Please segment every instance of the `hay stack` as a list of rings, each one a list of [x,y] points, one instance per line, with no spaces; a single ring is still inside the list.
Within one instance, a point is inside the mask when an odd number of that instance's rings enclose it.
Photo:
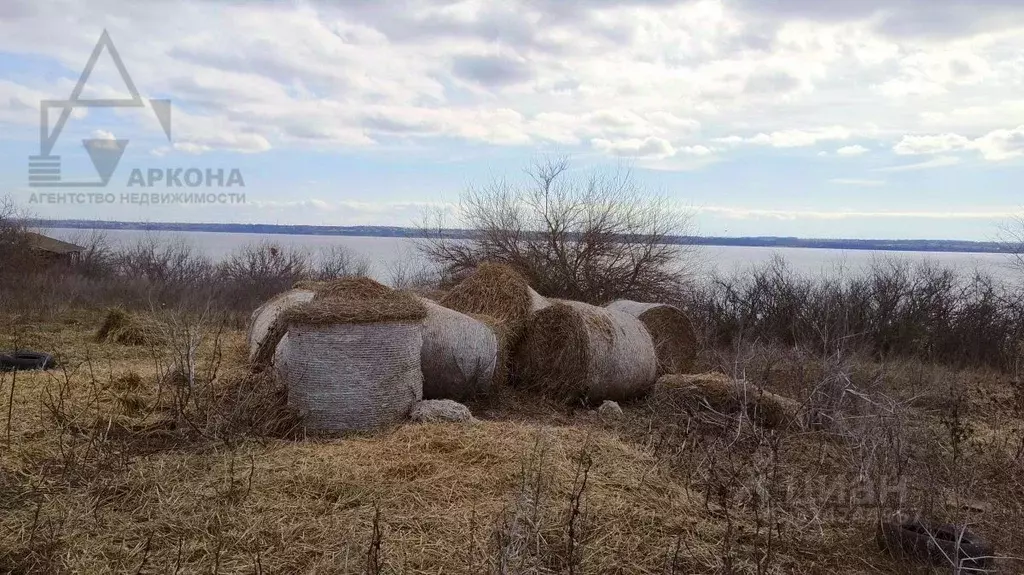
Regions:
[[[312,300],[316,293],[310,289],[300,288],[294,288],[276,296],[262,305],[253,312],[247,336],[249,351],[249,359],[256,366],[263,366],[270,363],[278,344],[286,332],[286,325],[280,318],[283,311],[295,306]]]
[[[427,311],[427,316],[424,322],[423,343],[421,353],[421,365],[423,373],[423,398],[428,399],[445,399],[464,400],[487,394],[501,382],[495,378],[504,376],[503,366],[505,354],[499,352],[499,345],[503,343],[497,336],[493,327],[478,319],[444,307],[424,298],[418,298]]]
[[[721,372],[690,375],[671,374],[659,377],[649,403],[655,410],[677,414],[685,412],[691,414],[710,409],[721,414],[732,415],[744,413],[757,424],[769,428],[791,428],[799,426],[799,402],[761,389],[740,380],[734,380]]]
[[[607,304],[607,308],[623,312],[639,319],[644,325],[652,337],[658,359],[658,375],[689,372],[692,368],[697,354],[697,339],[693,324],[688,316],[679,308],[666,304],[644,303],[627,300],[620,300]]]
[[[392,292],[390,288],[370,278],[363,276],[357,276],[321,281],[301,281],[296,283],[294,287],[314,292],[317,299],[332,298],[360,298],[385,297]]]
[[[98,342],[113,342],[123,345],[135,346],[152,345],[158,343],[160,338],[158,326],[153,322],[119,308],[111,308],[107,313],[95,336]]]
[[[502,324],[510,344],[514,344],[520,337],[531,315],[549,305],[546,299],[532,289],[524,278],[510,267],[503,264],[486,262],[479,265],[474,272],[450,290],[439,302],[443,306],[468,315],[476,314],[490,317]]]
[[[656,380],[657,361],[651,336],[639,320],[625,313],[578,302],[556,300],[549,306],[534,314],[516,351],[517,379],[522,386],[572,403],[581,399],[591,403],[606,400],[626,400],[646,393]]]
[[[405,418],[415,403],[421,399],[423,378],[420,367],[423,321],[427,315],[424,307],[413,295],[401,292],[390,292],[378,297],[317,299],[285,310],[281,317],[287,326],[288,342],[281,350],[278,372],[288,389],[288,404],[298,411],[307,430],[333,432],[373,429],[395,423]]]

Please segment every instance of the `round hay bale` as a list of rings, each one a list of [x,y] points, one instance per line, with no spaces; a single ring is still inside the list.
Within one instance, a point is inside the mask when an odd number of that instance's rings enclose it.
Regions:
[[[423,343],[421,351],[421,365],[423,373],[423,398],[428,399],[445,399],[464,400],[488,394],[494,385],[495,375],[500,373],[499,341],[492,327],[477,319],[442,306],[424,298],[418,298],[428,312],[424,322]]]
[[[547,300],[532,289],[524,278],[510,267],[504,264],[486,262],[479,265],[472,273],[453,288],[439,300],[440,305],[468,315],[476,314],[490,317],[504,325],[511,344],[518,340],[531,314],[549,305]]]
[[[607,308],[623,312],[639,319],[647,329],[653,339],[658,361],[658,376],[673,373],[686,373],[692,370],[697,354],[697,336],[692,322],[685,312],[672,305],[653,303],[644,303],[627,300],[619,300],[606,305]]]
[[[647,393],[656,379],[657,361],[651,337],[638,319],[624,313],[583,303],[558,300],[534,314],[527,326],[525,334],[516,351],[517,380],[525,388],[567,401],[599,402],[603,400],[625,400]]]
[[[250,361],[257,366],[263,366],[270,362],[279,342],[286,332],[287,326],[280,319],[282,312],[287,309],[312,300],[316,293],[308,289],[294,288],[276,296],[262,305],[254,311],[251,317],[247,337]]]
[[[297,410],[306,429],[315,432],[338,432],[375,429],[396,423],[406,418],[414,404],[422,398],[423,377],[420,367],[423,324],[427,311],[413,295],[394,291],[386,297],[358,299],[332,299],[314,300],[286,310],[281,316],[288,326],[287,344],[282,347],[278,372],[288,390],[288,405]]]

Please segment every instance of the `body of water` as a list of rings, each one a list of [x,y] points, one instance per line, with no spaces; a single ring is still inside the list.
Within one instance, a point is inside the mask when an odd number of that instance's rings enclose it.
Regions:
[[[732,274],[767,262],[776,256],[782,256],[795,271],[815,275],[843,269],[852,274],[880,259],[904,259],[916,263],[925,262],[954,267],[967,271],[981,270],[1005,281],[1016,281],[1024,272],[1012,269],[1008,255],[988,253],[916,252],[721,246],[693,246],[687,262],[696,276],[707,276],[713,272]],[[161,241],[184,241],[216,261],[247,245],[270,241],[283,246],[307,250],[312,254],[333,246],[342,246],[370,263],[373,277],[388,282],[392,270],[399,266],[416,270],[426,263],[416,250],[415,239],[384,237],[246,234],[211,232],[153,232],[130,230],[97,230],[52,229],[44,232],[64,240],[79,243],[92,232],[105,235],[113,246],[129,245],[151,237]]]

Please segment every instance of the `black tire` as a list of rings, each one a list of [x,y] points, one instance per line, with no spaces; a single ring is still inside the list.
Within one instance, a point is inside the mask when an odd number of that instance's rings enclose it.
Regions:
[[[9,354],[0,354],[0,371],[46,370],[51,369],[57,365],[51,354],[38,352],[24,351],[16,351]]]
[[[932,525],[919,520],[907,520],[881,523],[877,533],[877,541],[880,547],[894,556],[938,566],[951,567],[954,558],[959,561],[960,567],[982,573],[993,567],[995,551],[992,546],[973,533],[953,525]]]

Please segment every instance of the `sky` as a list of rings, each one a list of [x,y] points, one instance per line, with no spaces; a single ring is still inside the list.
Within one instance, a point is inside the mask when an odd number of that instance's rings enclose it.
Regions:
[[[994,240],[1001,225],[1024,211],[1024,4],[1017,0],[601,0],[233,2],[229,1],[5,0],[0,3],[0,192],[40,218],[344,225],[415,225],[431,209],[456,213],[461,191],[502,178],[521,182],[524,168],[540,159],[566,156],[578,173],[628,168],[645,191],[670,198],[678,208],[693,214],[694,232],[706,235]],[[89,153],[124,149],[106,187],[39,188],[28,185],[29,156],[58,156],[64,184],[100,182]],[[137,92],[133,94],[104,46],[62,130],[54,130],[65,104],[42,105],[43,100],[67,101],[105,30]],[[230,188],[204,178],[197,188],[146,179],[168,171],[241,175]],[[169,139],[152,100],[170,100]],[[175,194],[245,194],[201,204]],[[139,106],[98,107],[81,104],[102,99],[137,102]],[[141,205],[136,194],[159,194],[171,203]],[[48,155],[41,140],[41,108],[47,109]]]

